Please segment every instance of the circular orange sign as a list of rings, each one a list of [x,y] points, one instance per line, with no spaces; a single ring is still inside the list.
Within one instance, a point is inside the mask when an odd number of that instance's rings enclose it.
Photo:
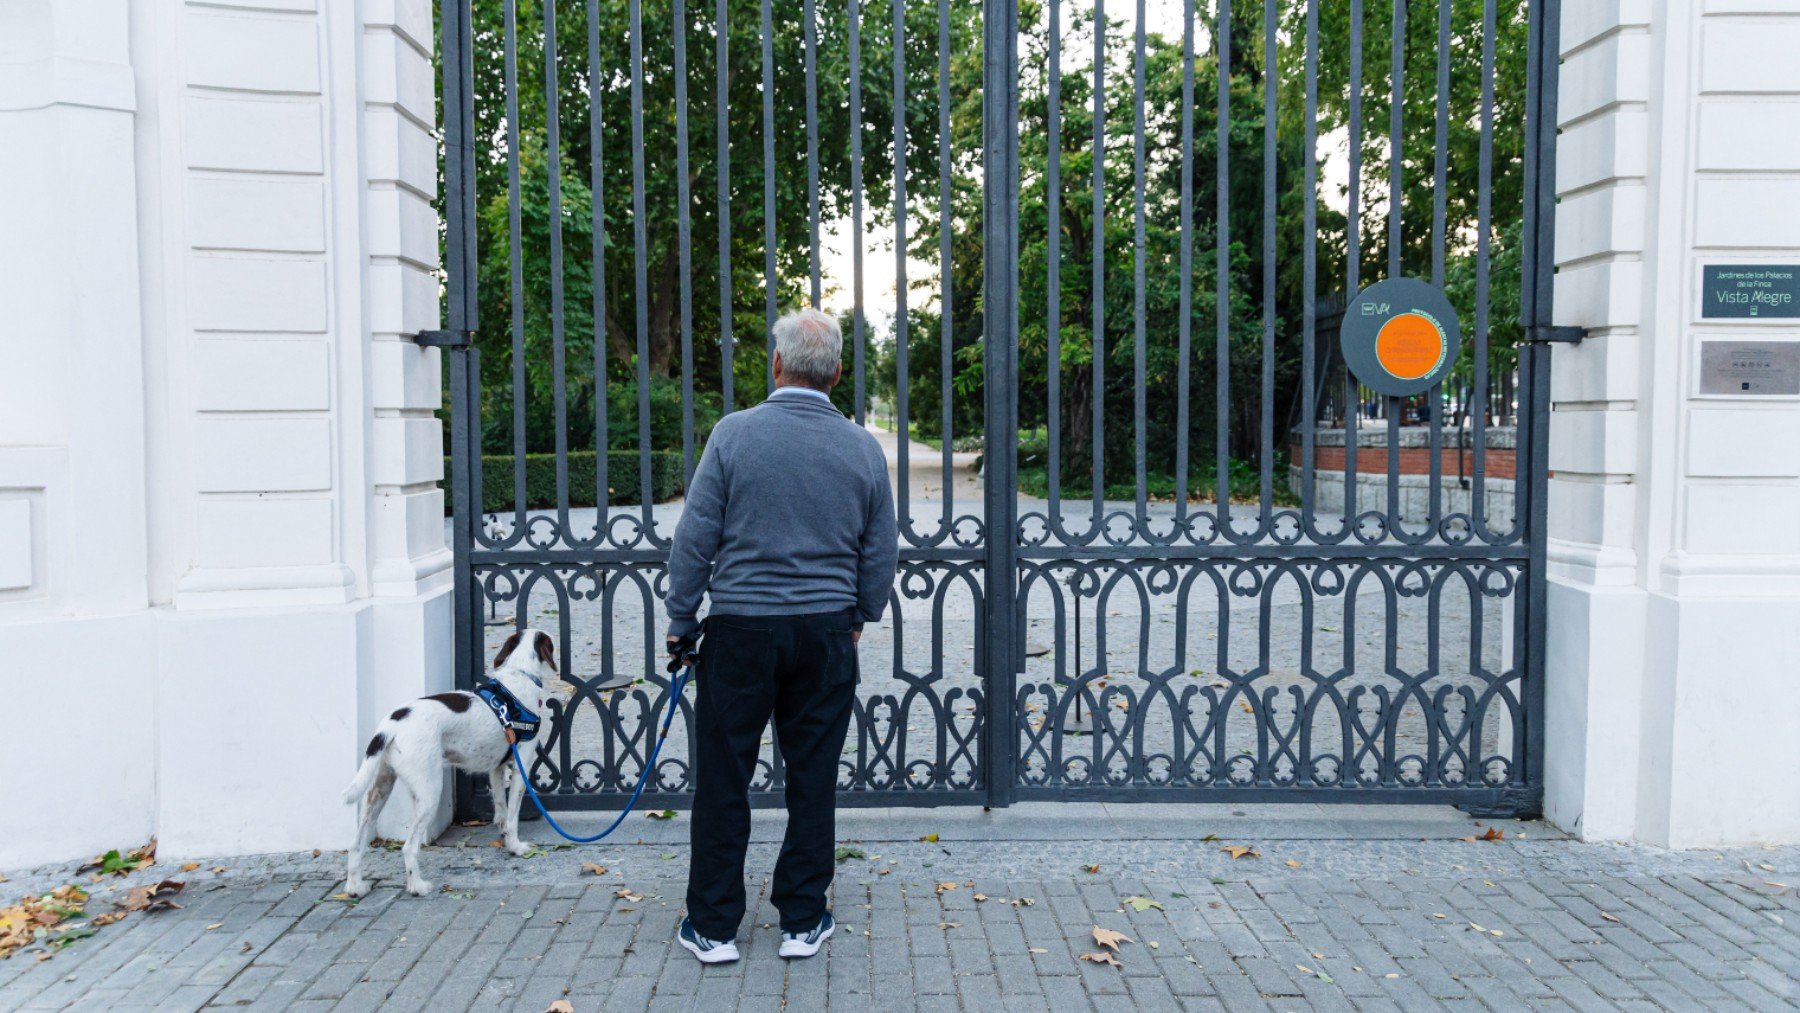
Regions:
[[[1416,312],[1406,312],[1394,316],[1382,326],[1377,336],[1375,347],[1376,357],[1382,368],[1399,379],[1412,380],[1426,376],[1438,367],[1443,358],[1445,341],[1444,334],[1436,322],[1426,315]]]

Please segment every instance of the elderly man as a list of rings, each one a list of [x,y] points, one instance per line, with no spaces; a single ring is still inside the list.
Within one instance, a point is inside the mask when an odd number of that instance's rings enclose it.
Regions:
[[[782,958],[814,955],[835,927],[825,898],[834,873],[836,773],[853,705],[858,670],[856,648],[863,624],[880,619],[893,583],[898,548],[886,460],[876,440],[833,407],[828,393],[841,377],[842,336],[833,318],[808,308],[775,323],[774,392],[758,406],[727,416],[715,427],[695,472],[672,543],[667,594],[669,651],[679,659],[705,633],[699,654],[693,763],[696,782],[687,907],[677,940],[706,964],[736,960],[735,933],[745,911],[744,858],[750,827],[748,787],[771,716],[784,766],[788,822],[770,897],[780,914]],[[711,598],[704,624],[696,619],[703,593]]]

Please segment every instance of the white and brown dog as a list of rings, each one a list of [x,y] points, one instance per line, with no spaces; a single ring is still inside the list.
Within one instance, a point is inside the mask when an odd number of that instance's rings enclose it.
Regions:
[[[359,804],[357,835],[348,853],[346,892],[359,898],[370,890],[361,873],[361,861],[377,819],[397,780],[404,782],[414,801],[415,820],[402,849],[409,893],[423,896],[433,889],[419,873],[418,856],[442,782],[443,766],[487,774],[506,849],[518,857],[529,849],[518,837],[518,819],[524,788],[510,757],[511,728],[502,724],[488,704],[474,693],[459,691],[430,695],[393,711],[380,725],[368,745],[365,758],[342,800]],[[543,683],[557,673],[552,636],[536,629],[524,629],[509,636],[495,658],[492,678],[535,714],[544,714],[548,698]]]

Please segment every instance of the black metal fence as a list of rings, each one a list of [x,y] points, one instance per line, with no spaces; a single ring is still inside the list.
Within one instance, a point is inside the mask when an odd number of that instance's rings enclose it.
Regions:
[[[1541,787],[1544,517],[1554,124],[1556,0],[1464,4],[1321,0],[1184,0],[1109,16],[1102,1],[1048,0],[1022,23],[1018,0],[736,4],[546,1],[443,4],[447,327],[474,340],[449,354],[458,677],[470,682],[513,624],[544,626],[558,637],[564,668],[557,720],[532,770],[549,803],[564,808],[615,808],[637,779],[668,687],[660,668],[662,569],[679,503],[653,503],[652,454],[678,450],[687,475],[703,446],[707,413],[752,403],[767,386],[768,325],[787,304],[838,302],[851,352],[841,403],[860,423],[888,417],[902,541],[890,619],[864,637],[862,690],[839,781],[844,804],[988,804],[1039,798],[1441,800],[1488,812],[1535,812]],[[1449,397],[1373,400],[1333,350],[1346,292],[1411,273],[1464,300],[1470,353]],[[651,806],[681,805],[690,788],[687,700],[646,796]],[[483,504],[482,449],[511,452],[513,502]],[[536,449],[555,457],[554,501],[527,495],[527,457]],[[765,744],[758,803],[780,800],[781,757]],[[568,455],[598,449],[592,488],[571,489]],[[1510,442],[1491,435],[1500,398],[1517,423]],[[636,475],[611,473],[621,440],[636,452]],[[662,412],[652,395],[677,384],[680,410]]]

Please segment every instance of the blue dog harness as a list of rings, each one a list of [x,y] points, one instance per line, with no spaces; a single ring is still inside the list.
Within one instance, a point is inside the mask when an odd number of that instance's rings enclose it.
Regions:
[[[527,708],[498,681],[490,677],[485,679],[477,685],[474,692],[488,705],[502,725],[513,730],[519,742],[529,742],[536,736],[540,723],[539,717]]]

